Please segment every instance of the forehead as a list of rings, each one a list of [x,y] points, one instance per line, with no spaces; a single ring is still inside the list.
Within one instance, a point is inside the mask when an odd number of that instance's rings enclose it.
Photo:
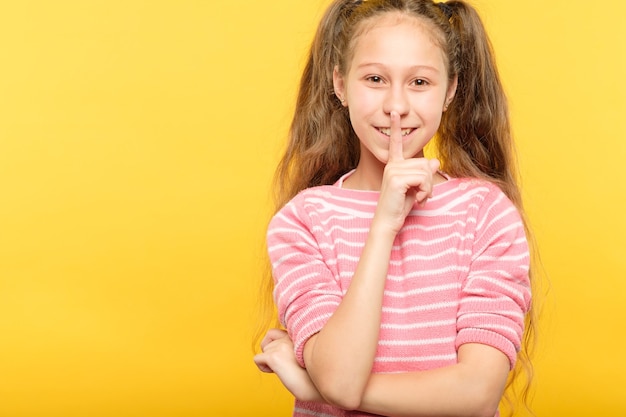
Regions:
[[[361,23],[356,32],[351,45],[352,54],[349,65],[351,68],[355,61],[382,60],[382,63],[415,65],[419,64],[434,66],[445,70],[447,66],[445,57],[436,28],[423,18],[413,16],[398,12],[390,12],[379,16],[371,18]]]
[[[432,38],[431,41],[440,46],[443,40],[442,35],[437,27],[425,17],[417,15],[410,14],[410,12],[393,11],[389,11],[384,13],[370,17],[358,23],[351,38],[353,42],[357,41],[359,37],[365,34],[374,28],[378,27],[398,25],[404,23],[409,24],[421,29]]]

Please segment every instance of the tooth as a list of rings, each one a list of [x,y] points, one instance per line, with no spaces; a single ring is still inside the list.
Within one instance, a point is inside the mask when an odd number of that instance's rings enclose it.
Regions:
[[[388,136],[392,135],[391,134],[391,129],[389,128],[379,128],[379,131],[384,134]],[[410,128],[406,128],[408,129],[402,129],[401,131],[401,135],[404,136],[405,136],[411,133],[412,129]]]

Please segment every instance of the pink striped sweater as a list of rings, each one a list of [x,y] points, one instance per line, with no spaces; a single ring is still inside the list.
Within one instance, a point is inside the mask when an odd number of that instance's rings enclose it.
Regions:
[[[473,179],[451,179],[434,187],[433,195],[423,208],[413,207],[394,243],[385,289],[380,334],[373,372],[388,373],[425,370],[455,364],[457,348],[464,343],[482,343],[501,350],[514,366],[524,326],[524,316],[530,304],[529,271],[529,253],[523,225],[517,210],[498,187],[490,183]],[[280,317],[294,343],[297,360],[304,367],[303,348],[309,338],[321,330],[340,303],[349,286],[360,256],[379,197],[379,192],[342,189],[343,177],[335,185],[315,187],[301,192],[274,216],[268,228],[267,241],[275,282],[274,296]],[[355,416],[368,414],[344,411],[331,406],[296,401],[294,416]]]

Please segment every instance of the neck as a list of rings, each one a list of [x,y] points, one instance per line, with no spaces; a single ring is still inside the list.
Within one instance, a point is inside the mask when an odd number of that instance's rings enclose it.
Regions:
[[[368,154],[362,152],[359,162],[353,173],[344,181],[343,186],[344,188],[367,191],[380,191],[381,187],[385,164]]]
[[[363,170],[361,170],[357,167],[354,172],[354,173],[344,180],[342,188],[365,191],[380,191],[382,181],[382,177],[376,178],[369,178],[369,176],[363,174]]]

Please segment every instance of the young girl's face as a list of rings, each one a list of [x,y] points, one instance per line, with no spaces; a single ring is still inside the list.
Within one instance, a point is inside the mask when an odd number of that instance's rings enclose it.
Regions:
[[[404,158],[423,156],[423,148],[436,132],[440,123],[445,102],[453,97],[457,82],[450,84],[442,50],[433,40],[433,35],[422,20],[397,13],[389,13],[380,17],[356,39],[353,55],[346,74],[341,74],[336,68],[334,74],[335,90],[338,96],[344,99],[344,105],[348,106],[351,122],[361,144],[361,159],[358,166],[370,164],[384,165],[387,161],[390,136],[390,112],[395,111],[401,115]]]

